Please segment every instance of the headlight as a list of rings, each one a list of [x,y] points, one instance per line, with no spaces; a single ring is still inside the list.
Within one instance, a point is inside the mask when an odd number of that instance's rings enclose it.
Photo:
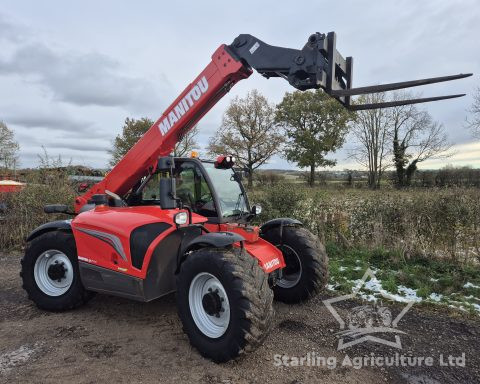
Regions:
[[[259,205],[254,205],[251,210],[251,213],[255,215],[260,215],[262,211],[262,207]]]
[[[183,225],[187,223],[188,219],[188,215],[187,212],[179,212],[174,216],[174,220],[175,224],[179,225]]]

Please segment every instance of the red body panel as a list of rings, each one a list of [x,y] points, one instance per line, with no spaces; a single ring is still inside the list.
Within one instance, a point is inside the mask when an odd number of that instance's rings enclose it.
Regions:
[[[159,206],[125,207],[118,208],[102,206],[98,206],[93,210],[79,214],[72,221],[72,226],[76,243],[79,260],[144,279],[153,251],[159,242],[169,234],[177,229],[173,219],[178,210],[162,210]],[[150,245],[146,253],[142,269],[140,270],[132,266],[130,250],[130,233],[139,226],[158,222],[165,222],[172,226],[160,234]],[[122,256],[121,252],[105,241],[82,231],[83,230],[98,231],[108,235],[112,235],[118,238],[126,260]],[[192,217],[193,223],[203,223],[207,219],[193,213]]]
[[[177,229],[174,220],[174,216],[179,210],[164,210],[157,206],[119,207],[98,206],[93,210],[87,211],[76,216],[72,221],[72,227],[76,243],[78,257],[81,261],[140,278],[145,279],[153,252],[157,246],[164,238]],[[242,226],[234,224],[206,224],[207,229],[213,232],[226,231],[238,233],[245,238],[244,247],[249,254],[257,259],[259,264],[266,273],[285,267],[285,263],[281,251],[273,245],[258,237],[259,227]],[[140,226],[160,222],[166,223],[172,226],[159,235],[149,246],[145,255],[142,269],[135,268],[132,264],[130,248],[130,236],[133,230]],[[207,218],[193,213],[192,218],[193,223],[205,223]]]
[[[266,273],[269,273],[277,269],[286,267],[286,265],[281,251],[273,245],[259,237],[259,226],[247,226],[234,223],[214,224],[209,223],[205,225],[211,232],[220,231],[224,231],[237,233],[245,238],[244,246],[248,253],[254,257],[259,261],[259,264]]]

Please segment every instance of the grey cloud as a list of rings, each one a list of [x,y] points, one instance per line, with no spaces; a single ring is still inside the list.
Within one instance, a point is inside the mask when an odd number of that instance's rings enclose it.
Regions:
[[[48,148],[53,148],[71,150],[78,151],[99,152],[106,153],[110,148],[108,144],[102,144],[96,143],[92,141],[84,143],[72,142],[71,141],[65,142],[60,141],[56,141],[48,144]]]
[[[26,114],[9,116],[5,117],[4,119],[7,124],[12,124],[30,128],[45,128],[53,130],[72,132],[84,132],[91,131],[92,124],[91,122],[79,121],[60,115],[41,115],[24,113]]]
[[[15,74],[37,82],[51,91],[55,99],[81,106],[95,105],[104,106],[143,106],[156,99],[156,92],[150,83],[143,79],[131,77],[121,74],[119,70],[119,64],[108,57],[97,53],[90,53],[82,55],[70,52],[57,52],[44,44],[36,43],[30,43],[20,47],[7,59],[0,60],[0,74],[9,75]]]
[[[0,40],[16,42],[23,41],[28,34],[26,28],[22,26],[18,26],[10,22],[5,16],[0,14]]]

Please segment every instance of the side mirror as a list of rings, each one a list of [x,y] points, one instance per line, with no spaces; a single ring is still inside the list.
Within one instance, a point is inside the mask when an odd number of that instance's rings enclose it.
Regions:
[[[162,157],[158,158],[157,169],[160,171],[171,171],[175,166],[174,158],[170,156],[166,156],[168,157]]]
[[[262,207],[259,205],[253,205],[251,209],[251,213],[254,215],[260,215],[262,211]]]
[[[67,205],[57,204],[53,204],[49,205],[45,205],[44,208],[44,212],[48,214],[55,213],[67,213],[68,209]]]
[[[173,209],[177,208],[177,202],[175,197],[176,193],[175,188],[175,178],[161,178],[159,184],[160,193],[159,195],[160,205],[162,209]]]

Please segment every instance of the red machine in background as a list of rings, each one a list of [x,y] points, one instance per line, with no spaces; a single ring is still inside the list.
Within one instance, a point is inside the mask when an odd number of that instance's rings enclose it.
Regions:
[[[241,175],[233,169],[235,158],[225,155],[212,162],[193,158],[174,158],[169,156],[175,145],[237,82],[250,76],[254,69],[267,78],[282,77],[298,90],[321,88],[349,109],[356,110],[432,101],[461,96],[457,95],[363,105],[351,104],[351,96],[462,78],[470,75],[460,75],[352,89],[353,60],[342,57],[335,48],[335,36],[333,32],[326,35],[318,33],[311,35],[302,50],[271,46],[250,35],[239,35],[231,45],[222,45],[215,51],[209,64],[186,88],[147,132],[104,179],[75,200],[75,217],[71,220],[56,221],[42,225],[30,234],[22,268],[23,285],[31,299],[41,308],[49,310],[65,310],[84,304],[98,291],[146,302],[176,290],[179,315],[191,343],[205,356],[219,362],[228,360],[257,347],[268,332],[273,314],[272,299],[295,303],[305,300],[319,292],[326,285],[328,260],[324,246],[295,219],[281,218],[268,221],[260,227],[249,225],[249,220],[261,211],[259,206],[251,207],[241,181]],[[52,205],[45,207],[46,212],[68,213],[66,206]]]
[[[21,190],[25,185],[24,183],[19,182],[12,180],[0,180],[0,193],[4,193],[17,192]]]

